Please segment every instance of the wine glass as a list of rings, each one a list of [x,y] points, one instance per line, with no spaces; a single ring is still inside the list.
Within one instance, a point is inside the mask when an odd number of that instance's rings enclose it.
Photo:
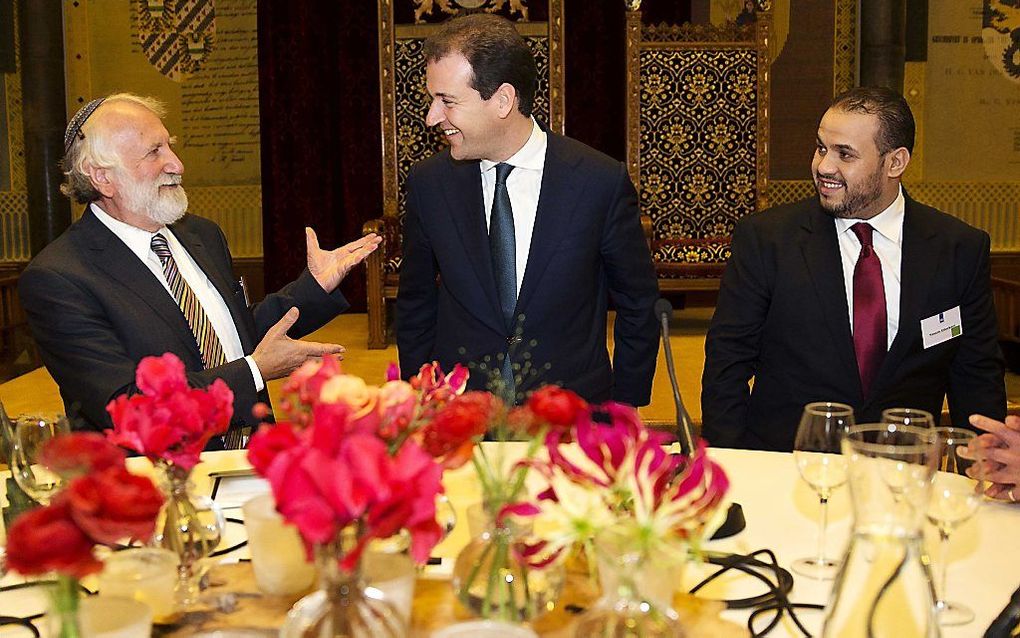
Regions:
[[[70,430],[67,420],[62,416],[51,418],[21,415],[13,420],[13,439],[11,449],[10,467],[15,481],[27,495],[41,505],[48,505],[56,492],[61,488],[63,481],[61,477],[38,463],[38,457],[41,450],[48,441],[58,436],[68,434]]]
[[[974,620],[974,612],[965,605],[947,600],[948,551],[951,533],[975,514],[982,500],[986,485],[981,474],[985,465],[980,457],[981,449],[968,448],[968,459],[958,453],[977,437],[973,431],[954,427],[935,428],[941,454],[940,471],[935,477],[927,514],[928,519],[938,530],[940,542],[938,573],[938,598],[936,605],[939,623],[943,625],[962,625]],[[972,467],[969,478],[965,473],[968,467]]]
[[[797,559],[792,565],[795,572],[819,579],[833,578],[838,570],[839,562],[825,557],[825,546],[827,522],[827,504],[832,492],[847,482],[847,463],[841,452],[841,442],[849,427],[854,424],[853,409],[848,405],[830,402],[815,402],[805,406],[796,435],[793,454],[801,477],[819,496],[821,512],[818,551],[814,557]]]
[[[884,423],[902,425],[910,425],[920,427],[931,428],[935,426],[935,422],[933,416],[930,412],[924,410],[913,408],[890,408],[882,411],[880,421]]]

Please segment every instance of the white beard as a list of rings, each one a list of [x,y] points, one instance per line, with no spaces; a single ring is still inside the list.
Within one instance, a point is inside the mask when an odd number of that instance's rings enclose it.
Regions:
[[[157,182],[147,183],[130,179],[124,181],[122,191],[127,209],[149,218],[155,223],[161,225],[170,225],[182,218],[186,212],[188,207],[187,195],[181,185],[181,175],[168,175],[163,177]],[[160,185],[177,184],[176,188],[172,188],[165,192],[160,190]]]

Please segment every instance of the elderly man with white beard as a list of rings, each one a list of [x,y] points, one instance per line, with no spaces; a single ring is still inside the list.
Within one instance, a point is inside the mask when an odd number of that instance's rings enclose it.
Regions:
[[[337,287],[347,273],[377,247],[381,239],[371,234],[332,251],[320,249],[315,233],[306,227],[307,269],[294,281],[256,305],[248,305],[243,288],[232,273],[232,261],[223,232],[212,221],[187,213],[188,199],[182,185],[183,164],[172,148],[174,140],[163,125],[164,107],[154,99],[122,93],[91,101],[74,116],[65,133],[63,194],[87,205],[82,217],[34,258],[20,277],[19,293],[44,363],[58,384],[68,416],[76,429],[101,429],[112,425],[104,407],[117,395],[136,392],[134,370],[143,357],[171,352],[183,360],[191,386],[203,387],[221,377],[234,392],[234,416],[227,445],[240,441],[238,434],[257,422],[251,411],[256,402],[269,402],[264,383],[284,376],[309,359],[345,351],[341,345],[298,341],[349,307]]]

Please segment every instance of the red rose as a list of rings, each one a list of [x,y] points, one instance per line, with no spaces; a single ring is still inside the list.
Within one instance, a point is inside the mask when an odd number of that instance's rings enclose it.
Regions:
[[[553,385],[547,385],[534,392],[529,398],[527,405],[539,420],[543,421],[554,427],[563,428],[572,427],[576,422],[578,417],[588,413],[589,408],[586,402],[573,392]]]
[[[153,535],[156,518],[165,499],[149,478],[133,475],[123,467],[114,467],[73,480],[66,489],[72,519],[87,535],[99,543],[111,545],[125,538],[146,541]]]
[[[123,465],[125,456],[123,451],[101,434],[94,432],[81,432],[55,437],[47,442],[40,452],[39,463],[65,478],[71,478],[110,467]]]
[[[50,506],[33,509],[19,516],[8,532],[6,554],[7,566],[23,575],[38,575],[53,571],[79,578],[102,570],[102,563],[92,555],[93,542],[73,521],[67,500],[57,497]]]
[[[442,464],[448,468],[457,467],[468,461],[475,439],[485,433],[489,425],[493,421],[499,406],[498,400],[489,392],[473,391],[453,398],[422,431],[422,443],[425,450],[435,458],[447,457]]]

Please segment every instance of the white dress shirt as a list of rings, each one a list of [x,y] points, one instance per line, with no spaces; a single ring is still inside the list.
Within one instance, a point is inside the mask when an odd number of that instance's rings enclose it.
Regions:
[[[861,250],[861,243],[850,229],[856,223],[865,222],[870,224],[874,230],[872,234],[874,250],[880,260],[886,304],[887,324],[887,350],[891,345],[897,333],[899,323],[902,249],[902,238],[905,204],[902,188],[889,207],[869,220],[836,218],[835,222],[841,257],[849,314],[849,320],[852,332],[854,315],[853,294],[853,275]]]
[[[504,162],[515,167],[507,179],[507,187],[514,219],[516,274],[516,289],[519,296],[526,268],[541,189],[547,146],[547,135],[532,118],[533,126],[532,132],[528,140],[522,148]],[[495,167],[498,163],[483,159],[480,164],[486,224],[488,230],[494,196],[496,174]]]
[[[192,289],[221,343],[226,360],[231,362],[243,357],[250,368],[257,391],[261,391],[266,385],[257,366],[251,356],[244,356],[237,329],[227,306],[219,292],[187,251],[165,225],[158,232],[165,237],[180,274]],[[128,247],[162,284],[170,297],[177,303],[166,280],[161,260],[151,249],[151,239],[155,234],[111,217],[96,204],[92,203],[92,208],[98,219]]]

